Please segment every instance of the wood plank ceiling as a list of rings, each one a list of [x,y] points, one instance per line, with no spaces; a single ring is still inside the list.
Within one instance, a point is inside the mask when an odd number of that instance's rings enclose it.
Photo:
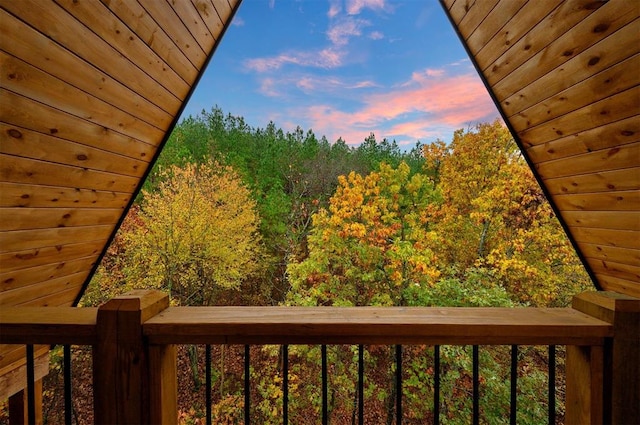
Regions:
[[[603,288],[640,298],[640,2],[623,0],[568,0],[563,2],[554,0],[441,0],[445,9],[516,139],[555,208],[597,285]]]
[[[58,0],[0,0],[0,305],[47,306],[69,306],[77,300],[90,273],[146,173],[237,8],[240,0],[110,0],[94,1]],[[0,376],[4,367],[20,356],[6,347],[0,347]]]
[[[119,222],[234,13],[240,0],[113,0],[91,1],[59,0],[0,0],[0,305],[60,306],[72,304],[81,295],[82,287]],[[640,107],[639,2],[623,0],[600,1],[588,0],[441,0],[533,169],[600,287],[640,297]],[[0,373],[12,356],[0,346]]]

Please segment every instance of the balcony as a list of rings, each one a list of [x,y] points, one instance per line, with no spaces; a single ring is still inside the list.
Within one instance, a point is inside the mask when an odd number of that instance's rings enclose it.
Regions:
[[[585,293],[574,297],[573,308],[490,308],[262,307],[169,307],[168,296],[158,291],[135,291],[111,300],[99,308],[3,308],[0,314],[0,344],[23,344],[27,346],[27,388],[26,416],[29,423],[36,422],[39,409],[34,381],[34,344],[90,345],[93,352],[94,415],[96,423],[176,423],[177,416],[176,344],[245,345],[281,344],[285,347],[297,344],[347,344],[352,345],[373,344],[396,345],[396,352],[401,353],[401,344],[438,346],[445,345],[533,345],[566,345],[566,423],[624,423],[617,419],[633,413],[631,386],[636,378],[629,377],[627,368],[634,367],[623,358],[638,354],[637,333],[633,333],[640,309],[640,300],[613,293]],[[473,423],[479,423],[483,407],[478,404],[477,361],[474,357]],[[326,357],[323,355],[322,421],[327,424],[326,375]],[[287,359],[285,355],[283,381],[284,403],[280,412],[283,423],[287,423]],[[396,408],[396,423],[402,423],[402,399],[400,395]],[[250,408],[246,403],[245,423],[251,423]],[[397,387],[402,395],[402,379],[398,378]],[[359,417],[362,424],[363,413],[360,405]],[[245,399],[251,400],[245,387]],[[510,420],[515,424],[515,412]]]

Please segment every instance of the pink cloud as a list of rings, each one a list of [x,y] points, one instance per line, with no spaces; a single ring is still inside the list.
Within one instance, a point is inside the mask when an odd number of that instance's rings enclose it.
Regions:
[[[394,90],[383,93],[372,94],[363,98],[363,107],[352,112],[344,111],[328,105],[317,105],[309,107],[306,112],[311,127],[331,140],[341,136],[350,143],[358,143],[372,131],[379,137],[393,137],[399,139],[423,140],[427,137],[439,136],[444,137],[450,134],[441,134],[444,130],[448,132],[475,122],[491,119],[497,112],[485,88],[478,77],[472,74],[449,76],[437,72],[434,78],[415,78],[416,73],[409,82]],[[418,74],[425,77],[429,73],[425,71]],[[398,124],[398,120],[410,121]]]
[[[327,14],[327,16],[331,19],[338,15],[341,11],[342,9],[340,4],[340,0],[331,0],[330,3],[330,8]]]
[[[348,14],[353,15],[359,14],[364,8],[368,8],[374,10],[379,10],[381,11],[386,10],[390,10],[390,6],[386,2],[386,0],[347,0],[346,5],[346,10]]]
[[[357,19],[350,17],[346,17],[331,25],[327,32],[327,36],[332,43],[337,46],[343,46],[347,44],[350,37],[359,36],[362,34],[362,28],[371,25],[369,21],[361,19]]]
[[[369,34],[369,38],[373,40],[379,40],[384,38],[384,34],[382,32],[378,31],[374,31]]]

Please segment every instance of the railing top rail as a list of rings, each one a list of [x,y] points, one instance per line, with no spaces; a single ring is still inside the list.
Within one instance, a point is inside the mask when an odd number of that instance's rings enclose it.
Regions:
[[[391,344],[458,344],[589,345],[603,345],[604,338],[613,336],[613,329],[611,325],[569,308],[435,308],[413,307],[171,307],[143,324],[143,331],[152,344],[207,344]]]
[[[97,308],[57,307],[12,307],[0,306],[0,344],[63,344],[94,345],[96,338],[96,328]]]

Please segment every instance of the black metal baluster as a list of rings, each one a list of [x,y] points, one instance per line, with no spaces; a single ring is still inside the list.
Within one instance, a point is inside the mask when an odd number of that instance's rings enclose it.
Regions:
[[[473,360],[473,398],[473,425],[479,425],[479,347],[476,345],[474,345],[472,354]]]
[[[64,394],[65,418],[65,425],[71,425],[72,421],[72,388],[71,355],[71,345],[64,345],[63,350],[63,366]]]
[[[283,425],[288,425],[288,345],[282,345],[283,357]]]
[[[358,348],[358,425],[364,425],[364,349],[363,345],[359,345]]]
[[[550,425],[555,425],[556,413],[555,414],[556,406],[555,392],[556,368],[556,345],[550,345],[548,351],[548,360],[549,364],[548,379],[548,421]]]
[[[205,348],[205,380],[206,390],[205,388],[206,396],[205,394],[206,402],[206,425],[212,425],[212,398],[211,365],[211,347],[208,343]]]
[[[321,370],[322,392],[322,425],[328,425],[328,401],[327,362],[327,346],[322,344],[321,349],[321,363],[322,361]]]
[[[250,346],[245,344],[244,351],[244,419],[245,425],[250,425]]]
[[[440,409],[440,346],[436,345],[434,348],[434,424],[439,425]]]
[[[396,424],[401,425],[402,421],[402,392],[403,394],[402,386],[402,345],[396,345]]]
[[[518,363],[518,345],[512,345],[511,348],[511,388],[510,399],[511,397],[510,406],[510,425],[516,425],[517,413],[517,385]]]
[[[26,347],[26,361],[27,383],[27,410],[28,408],[27,416],[29,424],[35,424],[35,375],[34,352],[34,346],[29,343]]]

